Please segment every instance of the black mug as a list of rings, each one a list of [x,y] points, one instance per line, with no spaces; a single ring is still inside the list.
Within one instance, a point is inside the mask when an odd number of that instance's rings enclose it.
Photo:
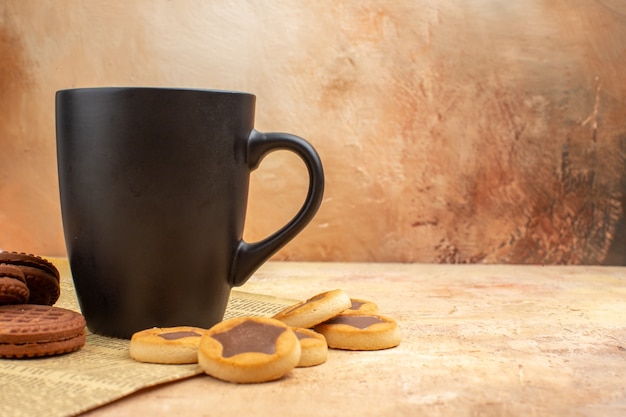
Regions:
[[[323,196],[324,176],[321,161],[314,148],[302,138],[287,133],[261,133],[254,129],[255,96],[247,93],[209,90],[140,87],[105,87],[61,90],[56,93],[56,120],[57,154],[62,219],[68,258],[79,303],[90,331],[107,336],[130,338],[134,332],[147,328],[186,325],[208,328],[223,318],[232,287],[241,285],[267,260],[301,231],[316,214]],[[296,153],[305,163],[309,176],[308,193],[299,211],[287,224],[264,240],[250,244],[242,239],[246,212],[250,172],[256,168],[267,153],[278,150],[288,150]]]

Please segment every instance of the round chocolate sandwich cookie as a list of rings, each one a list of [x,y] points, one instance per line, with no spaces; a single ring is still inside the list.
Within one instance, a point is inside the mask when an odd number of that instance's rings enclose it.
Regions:
[[[384,316],[373,314],[341,314],[315,327],[315,330],[325,336],[328,346],[332,348],[350,350],[377,350],[391,348],[400,344],[400,333],[396,321],[390,318]]]
[[[306,328],[310,328],[335,316],[350,308],[351,304],[350,297],[342,289],[338,289],[321,293],[312,297],[305,301],[286,308],[274,315],[273,318],[281,321],[292,327]]]
[[[140,331],[132,335],[129,349],[130,357],[138,361],[143,362],[165,364],[185,364],[196,363],[198,359],[197,351],[199,342],[202,335],[206,330],[201,328],[185,326],[162,328],[152,328]]]
[[[218,323],[201,336],[198,353],[198,362],[206,373],[221,380],[237,383],[254,383],[270,381],[281,378],[295,368],[299,361],[301,352],[300,343],[291,328],[282,322],[266,317],[238,317]]]
[[[60,276],[59,272],[54,264],[43,258],[35,255],[23,253],[0,251],[0,263],[10,264],[19,268],[23,273],[30,292],[29,298],[27,302],[30,304],[53,305],[58,299],[60,295],[60,288],[59,284]]]
[[[86,338],[85,329],[85,319],[80,313],[57,307],[28,304],[18,304],[0,306],[0,357],[9,358],[19,358],[44,356],[62,354],[77,350],[84,346]]]
[[[340,314],[349,314],[353,313],[360,314],[377,314],[379,310],[377,305],[370,301],[359,299],[351,298],[351,305],[348,309]]]
[[[30,292],[25,282],[25,277],[23,273],[19,268],[5,264],[0,264],[0,305],[13,304],[23,304],[27,302]]]
[[[301,349],[301,356],[297,367],[308,367],[318,365],[323,363],[327,360],[328,352],[328,346],[324,336],[310,329],[300,328],[292,328],[300,343]]]

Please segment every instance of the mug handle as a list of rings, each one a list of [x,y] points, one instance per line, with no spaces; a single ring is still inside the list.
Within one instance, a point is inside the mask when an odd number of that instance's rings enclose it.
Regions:
[[[248,243],[243,240],[240,241],[231,265],[231,286],[239,286],[244,284],[257,268],[270,257],[303,230],[313,218],[321,205],[324,189],[324,175],[321,160],[318,154],[311,144],[301,137],[285,133],[263,133],[253,129],[248,139],[247,156],[247,164],[250,171],[255,170],[265,156],[271,152],[279,150],[287,150],[296,153],[303,161],[307,168],[309,176],[309,183],[308,192],[304,202],[297,214],[283,227],[263,240],[253,243]]]

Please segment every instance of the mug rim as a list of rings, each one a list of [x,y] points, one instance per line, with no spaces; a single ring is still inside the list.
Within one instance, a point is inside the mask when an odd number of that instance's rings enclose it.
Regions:
[[[57,90],[57,93],[76,92],[95,92],[99,91],[103,92],[108,91],[112,92],[117,91],[162,91],[195,92],[220,94],[243,95],[254,97],[256,96],[252,93],[237,90],[217,89],[213,89],[189,87],[157,86],[96,86],[92,87],[76,87]]]

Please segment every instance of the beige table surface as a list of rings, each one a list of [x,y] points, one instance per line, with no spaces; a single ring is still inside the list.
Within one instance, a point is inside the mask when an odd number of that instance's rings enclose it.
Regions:
[[[204,375],[147,389],[84,414],[93,417],[118,416],[355,416],[626,416],[626,268],[474,265],[452,265],[276,263],[264,265],[242,289],[249,291],[299,299],[305,299],[319,292],[336,288],[345,289],[351,296],[376,301],[383,313],[398,319],[403,339],[399,348],[373,352],[352,352],[332,350],[326,363],[317,367],[297,369],[281,380],[265,384],[239,385],[221,382]]]

